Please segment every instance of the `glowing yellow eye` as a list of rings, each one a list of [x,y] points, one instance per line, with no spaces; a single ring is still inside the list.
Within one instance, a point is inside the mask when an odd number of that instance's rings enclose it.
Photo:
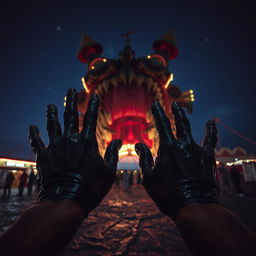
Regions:
[[[104,57],[103,62],[107,62],[107,59],[105,58]]]
[[[151,59],[151,56],[149,55],[146,57],[149,59]]]
[[[96,68],[93,66],[90,68],[93,70]]]

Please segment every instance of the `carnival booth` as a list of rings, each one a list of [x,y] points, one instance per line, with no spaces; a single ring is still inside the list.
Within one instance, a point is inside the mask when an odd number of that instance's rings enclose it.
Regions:
[[[7,158],[0,158],[0,187],[2,188],[4,185],[6,176],[9,170],[13,172],[15,179],[13,183],[12,187],[17,187],[19,182],[19,178],[21,175],[23,171],[27,171],[27,174],[31,174],[30,173],[32,169],[35,171],[36,174],[36,163],[32,161],[26,160],[17,159]]]
[[[248,154],[246,150],[240,147],[233,148],[235,149],[223,148],[215,151],[216,161],[217,159],[217,165],[224,164],[227,168],[229,170],[234,166],[239,170],[242,178],[241,179],[241,187],[243,192],[247,194],[256,195],[256,156],[251,154]]]

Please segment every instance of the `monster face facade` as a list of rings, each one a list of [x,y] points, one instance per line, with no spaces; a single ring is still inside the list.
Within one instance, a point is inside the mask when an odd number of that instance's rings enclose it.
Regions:
[[[156,155],[158,144],[158,138],[151,112],[151,103],[156,100],[160,102],[165,109],[170,119],[173,120],[170,105],[173,101],[177,101],[181,106],[186,107],[189,112],[192,112],[192,106],[194,99],[193,90],[181,92],[179,88],[171,83],[173,79],[173,74],[168,71],[169,62],[177,57],[178,51],[175,35],[170,31],[154,42],[153,47],[154,52],[147,56],[136,59],[135,54],[130,45],[129,37],[126,40],[126,44],[124,48],[119,54],[119,58],[115,59],[108,59],[102,55],[103,49],[101,45],[86,35],[82,36],[81,44],[78,53],[78,57],[81,62],[88,64],[88,71],[82,79],[83,89],[79,92],[78,107],[81,122],[86,109],[87,103],[91,94],[95,93],[99,95],[101,102],[99,110],[99,116],[97,128],[97,137],[100,153],[104,152],[109,142],[113,139],[120,138],[123,142],[123,146],[120,152],[121,155],[134,155],[134,145],[138,142],[142,142],[148,145],[151,149],[153,155]],[[172,128],[175,132],[175,126],[171,120]]]

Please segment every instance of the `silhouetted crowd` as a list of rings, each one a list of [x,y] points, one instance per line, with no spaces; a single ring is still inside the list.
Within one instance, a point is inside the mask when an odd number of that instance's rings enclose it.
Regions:
[[[217,173],[217,178],[220,188],[221,192],[224,194],[234,194],[235,196],[242,197],[244,196],[241,186],[241,181],[243,178],[239,168],[234,165],[229,167],[220,162]],[[142,180],[141,170],[118,170],[116,174],[115,187],[122,189],[126,191],[141,184]],[[27,195],[31,195],[36,189],[36,175],[33,169],[30,171],[25,170],[15,179],[18,179],[18,191],[17,196],[23,196],[25,187],[27,191]],[[8,171],[6,175],[4,184],[2,197],[9,197],[11,194],[11,192],[15,178],[13,171]]]
[[[18,196],[22,196],[24,193],[25,186],[27,189],[27,195],[31,195],[34,191],[34,186],[36,183],[36,175],[34,170],[32,169],[28,175],[27,170],[23,170],[21,174],[17,177],[18,179]],[[15,175],[14,175],[13,171],[8,171],[8,172],[5,178],[5,181],[3,189],[3,193],[2,197],[9,197],[11,194],[12,187],[15,179]]]
[[[140,170],[133,170],[135,171],[129,170],[120,170],[122,171],[117,171],[116,176],[115,186],[118,188],[122,188],[127,191],[128,190],[133,187],[141,184],[142,179]]]
[[[234,165],[230,166],[231,167],[226,166],[222,163],[220,163],[220,165],[217,170],[217,180],[219,184],[221,192],[224,194],[234,194],[235,196],[242,197],[244,196],[244,194],[241,187],[241,182],[243,178],[239,168]]]

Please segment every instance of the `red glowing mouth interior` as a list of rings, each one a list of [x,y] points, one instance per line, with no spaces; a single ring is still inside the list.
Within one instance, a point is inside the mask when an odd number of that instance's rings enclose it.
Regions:
[[[110,89],[107,95],[103,101],[103,107],[106,112],[110,113],[111,117],[112,124],[109,125],[111,129],[115,131],[112,135],[112,139],[117,139],[121,138],[124,144],[134,144],[140,142],[144,142],[150,147],[152,147],[152,141],[148,137],[148,132],[145,131],[151,124],[146,122],[146,112],[149,111],[153,98],[148,92],[145,87],[141,86],[131,86],[133,85],[125,86],[120,85],[114,88]]]

